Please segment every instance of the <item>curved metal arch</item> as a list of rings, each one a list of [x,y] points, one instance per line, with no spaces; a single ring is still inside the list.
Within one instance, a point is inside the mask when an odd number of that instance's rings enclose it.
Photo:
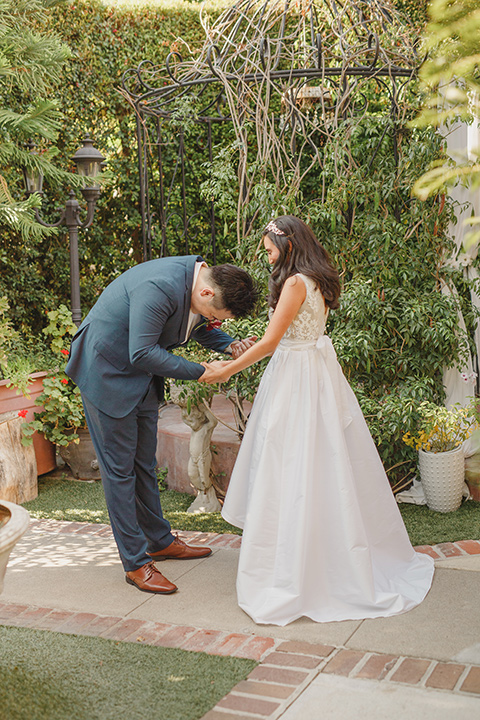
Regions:
[[[165,206],[150,209],[148,172],[148,122],[167,124],[179,100],[185,96],[195,100],[195,121],[207,134],[205,145],[211,162],[213,155],[213,128],[233,121],[233,110],[241,108],[235,131],[243,134],[242,125],[247,119],[256,120],[256,99],[262,94],[263,107],[273,114],[279,113],[280,104],[285,107],[284,120],[272,118],[285,151],[295,152],[305,145],[311,147],[312,155],[319,154],[314,142],[319,132],[329,134],[317,117],[333,117],[336,123],[368,111],[368,97],[362,86],[367,80],[376,79],[390,99],[390,114],[396,118],[398,96],[416,73],[419,65],[415,35],[401,31],[398,13],[388,0],[237,0],[219,16],[207,33],[203,47],[195,58],[186,61],[176,49],[169,53],[163,69],[146,60],[125,72],[122,79],[122,90],[138,115],[137,132],[143,198],[141,202],[145,248],[150,241],[151,221],[143,215],[153,212],[161,219],[162,228],[166,227],[166,216],[183,216],[185,244],[187,248],[190,222],[184,213],[167,209],[181,165],[183,194],[187,191],[184,166],[189,140],[179,131],[175,139],[182,147],[172,169],[162,166],[162,145],[157,146],[158,165],[171,174],[169,193],[160,200],[150,201]],[[310,84],[321,88],[314,112],[305,107],[301,90]],[[211,206],[208,219],[215,235],[215,208]],[[211,243],[215,257],[215,238]],[[167,247],[163,236],[161,248]]]

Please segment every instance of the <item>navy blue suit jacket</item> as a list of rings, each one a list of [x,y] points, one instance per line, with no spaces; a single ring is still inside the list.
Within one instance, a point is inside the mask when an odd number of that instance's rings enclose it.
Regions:
[[[73,338],[70,355],[66,371],[93,405],[111,417],[124,418],[144,396],[153,376],[168,377],[180,379],[198,379],[204,372],[203,366],[168,352],[184,342],[187,329],[195,265],[200,256],[162,258],[146,262],[129,269],[107,286]],[[224,351],[234,339],[224,332],[214,329],[207,331],[205,319],[193,329],[190,337],[207,347],[219,351]]]

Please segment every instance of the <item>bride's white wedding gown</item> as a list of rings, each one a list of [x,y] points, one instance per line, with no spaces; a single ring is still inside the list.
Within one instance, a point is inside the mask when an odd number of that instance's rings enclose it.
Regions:
[[[222,515],[228,522],[243,529],[237,583],[238,605],[258,623],[284,625],[303,616],[322,622],[390,616],[410,610],[423,600],[431,585],[434,568],[433,559],[413,550],[382,464],[355,396],[343,374],[330,339],[324,335],[326,312],[323,297],[310,278],[300,275],[307,288],[306,299],[275,351],[262,378],[230,481]]]

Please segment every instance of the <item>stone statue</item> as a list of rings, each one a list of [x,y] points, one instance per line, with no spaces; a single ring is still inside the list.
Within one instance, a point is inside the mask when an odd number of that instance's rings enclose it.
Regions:
[[[210,474],[212,457],[210,445],[213,431],[218,422],[206,403],[191,406],[189,411],[187,405],[187,397],[180,397],[180,390],[171,386],[171,398],[181,408],[183,421],[191,428],[190,444],[189,446],[190,456],[188,464],[188,474],[191,484],[197,491],[197,497],[187,511],[193,513],[219,512],[221,508],[210,478]]]

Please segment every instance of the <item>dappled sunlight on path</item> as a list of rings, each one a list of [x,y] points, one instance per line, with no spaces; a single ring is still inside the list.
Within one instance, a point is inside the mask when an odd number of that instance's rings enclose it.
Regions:
[[[9,573],[24,572],[31,568],[43,568],[70,567],[78,569],[86,565],[99,567],[118,566],[120,562],[114,541],[96,537],[55,535],[51,534],[28,533],[17,545],[11,557],[9,564]]]

